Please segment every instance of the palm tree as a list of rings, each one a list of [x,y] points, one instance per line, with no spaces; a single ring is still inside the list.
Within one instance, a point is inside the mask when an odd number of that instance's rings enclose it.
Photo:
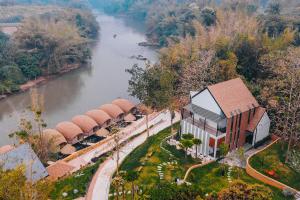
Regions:
[[[132,189],[131,193],[132,191],[132,200],[134,200],[134,194],[135,196],[134,191],[134,182],[138,177],[138,173],[135,171],[130,171],[128,172],[127,172],[125,176],[125,180],[128,182],[131,182],[131,187],[132,185],[131,191]]]
[[[189,133],[185,134],[184,135],[183,133],[182,138],[188,140],[192,140],[194,138],[193,134]]]
[[[199,138],[195,138],[193,139],[192,139],[194,146],[195,144],[196,154],[196,159],[198,156],[198,150],[197,146],[201,145],[202,143],[202,142]]]
[[[194,145],[192,140],[190,139],[181,139],[180,142],[181,146],[185,149],[185,157],[187,157],[187,152],[188,148],[190,148]]]

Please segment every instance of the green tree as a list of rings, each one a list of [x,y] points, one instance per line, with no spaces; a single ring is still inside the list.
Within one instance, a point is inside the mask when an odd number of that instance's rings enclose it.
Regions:
[[[221,158],[225,157],[228,153],[229,151],[229,145],[224,142],[222,142],[219,147],[220,155]],[[226,165],[223,164],[222,167],[222,174],[224,177],[226,169]]]
[[[185,158],[187,156],[187,152],[188,148],[192,148],[193,146],[194,145],[192,140],[188,139],[181,139],[180,141],[180,145],[184,148],[185,152]]]
[[[277,0],[271,0],[269,4],[268,3],[268,7],[267,10],[266,10],[268,14],[273,15],[280,15],[281,11],[281,6],[279,1]]]
[[[219,147],[220,153],[220,157],[224,157],[228,154],[229,150],[229,145],[224,142],[222,143],[221,143]]]
[[[195,138],[192,139],[194,146],[195,144],[196,153],[196,157],[198,157],[198,148],[197,147],[202,144],[202,143],[201,139]]]
[[[140,100],[142,104],[151,109],[160,110],[166,108],[170,108],[170,106],[174,92],[173,87],[174,76],[172,72],[168,70],[161,68],[158,66],[148,66],[145,70],[137,65],[135,65],[130,69],[125,70],[131,75],[131,79],[129,81],[129,86],[128,90],[132,96],[136,97]],[[146,120],[148,125],[148,112],[146,112]],[[147,127],[148,137],[149,135],[149,131]]]
[[[39,181],[36,183],[28,182],[26,179],[25,174],[25,170],[23,166],[20,166],[15,169],[4,171],[0,166],[0,199],[7,200],[47,200],[51,191],[53,187],[53,184],[46,180]]]
[[[236,181],[232,183],[231,183],[229,187],[220,191],[218,194],[218,200],[229,200],[248,199],[254,199],[267,200],[271,200],[272,198],[272,191],[268,188],[262,185],[256,184],[251,185],[246,183],[242,181]]]
[[[135,188],[134,181],[138,179],[138,172],[134,171],[130,171],[126,173],[125,178],[126,181],[131,183],[131,188],[132,200],[134,200],[135,194]]]
[[[119,175],[118,175],[114,177],[112,181],[112,185],[116,192],[116,199],[119,200],[119,194],[120,196],[119,192],[121,186],[122,187],[125,183],[123,178]]]
[[[237,44],[235,48],[235,53],[237,57],[238,61],[237,66],[237,72],[245,77],[248,81],[256,80],[261,73],[261,69],[259,65],[259,56],[261,55],[261,51],[262,47],[258,44],[261,44],[254,38],[250,38],[247,36],[239,36],[236,42]]]
[[[188,140],[192,140],[194,137],[194,135],[190,133],[186,133],[188,134],[184,134],[183,133],[182,138]]]
[[[213,8],[207,7],[206,7],[202,9],[201,12],[202,23],[206,26],[210,26],[215,24],[217,19],[216,12]]]
[[[199,199],[199,196],[203,195],[202,191],[194,185],[190,186],[188,186],[185,184],[179,186],[175,184],[165,183],[160,183],[149,189],[149,199],[154,200],[184,200]]]

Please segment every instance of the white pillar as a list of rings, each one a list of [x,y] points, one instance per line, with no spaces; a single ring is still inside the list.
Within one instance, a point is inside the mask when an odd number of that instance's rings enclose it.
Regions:
[[[217,141],[218,141],[216,137],[215,141],[214,154],[214,158],[216,158],[217,148]]]

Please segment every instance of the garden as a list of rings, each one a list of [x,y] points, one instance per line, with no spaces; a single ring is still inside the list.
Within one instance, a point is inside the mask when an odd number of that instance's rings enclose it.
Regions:
[[[53,199],[57,200],[61,199],[66,200],[72,200],[86,195],[86,192],[94,174],[95,174],[99,166],[105,159],[105,157],[101,157],[93,164],[81,169],[75,173],[70,176],[55,182],[53,191],[51,193],[50,198]]]
[[[201,191],[205,194],[216,193],[220,191],[225,188],[229,187],[230,183],[240,180],[248,184],[255,184],[264,185],[263,183],[249,176],[244,169],[236,167],[230,167],[226,165],[215,162],[207,165],[200,168],[194,169],[189,176],[187,181],[198,187],[199,191]],[[276,200],[289,199],[293,199],[293,197],[289,198],[284,196],[281,190],[273,187],[266,186],[271,189],[273,195],[272,199]],[[225,171],[225,174],[222,172]]]
[[[280,189],[268,186],[257,180],[249,176],[244,169],[230,166],[214,162],[200,168],[194,169],[190,174],[187,180],[192,186],[187,188],[181,187],[176,188],[175,181],[183,178],[188,168],[202,161],[196,160],[190,156],[186,156],[184,151],[173,146],[171,146],[166,142],[166,138],[171,134],[170,127],[153,136],[149,137],[147,141],[137,148],[124,160],[119,169],[120,173],[124,180],[116,180],[117,175],[113,179],[110,191],[110,199],[114,199],[117,193],[124,197],[121,199],[133,199],[132,195],[133,193],[137,194],[141,197],[158,192],[164,188],[171,194],[179,190],[183,190],[189,193],[193,193],[204,198],[206,194],[216,194],[225,188],[227,188],[233,183],[240,180],[249,185],[250,188],[258,185],[269,189],[273,199],[277,200],[286,199],[293,199],[293,197],[286,197]],[[175,128],[178,129],[178,123]],[[115,190],[118,186],[119,190]],[[116,184],[117,181],[119,185]]]
[[[176,179],[181,179],[184,177],[185,173],[189,167],[193,165],[200,162],[200,160],[195,160],[190,156],[186,156],[184,150],[177,150],[176,147],[168,145],[165,138],[171,135],[171,131],[169,127],[156,135],[149,137],[147,141],[133,151],[123,162],[120,167],[120,171],[129,172],[134,171],[138,173],[138,178],[134,181],[135,185],[139,187],[139,192],[150,188],[161,182],[166,182],[175,183]],[[129,183],[125,183],[125,191],[131,191],[132,185]],[[180,126],[177,123],[173,128],[177,130]],[[112,195],[115,191],[112,185],[111,190]]]
[[[281,142],[277,142],[265,150],[257,154],[250,159],[250,163],[252,167],[259,171],[261,173],[272,178],[289,186],[298,190],[300,190],[300,171],[297,172],[295,168],[292,168],[290,164],[285,164],[285,149],[287,148],[285,143]],[[298,152],[298,156],[299,154],[300,152]],[[298,166],[299,168],[299,163]]]

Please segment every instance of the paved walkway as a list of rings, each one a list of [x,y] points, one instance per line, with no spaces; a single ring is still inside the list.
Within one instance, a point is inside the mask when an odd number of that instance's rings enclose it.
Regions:
[[[256,148],[252,148],[246,151],[245,150],[244,156],[244,160],[245,161],[241,162],[239,157],[238,154],[237,150],[235,150],[229,153],[225,158],[218,162],[220,163],[224,163],[232,167],[236,166],[237,167],[246,168],[246,161],[248,157],[254,154],[264,148],[272,142],[270,140],[262,145]]]
[[[69,164],[75,167],[73,171],[74,172],[78,170],[82,167],[90,163],[92,158],[97,157],[105,153],[110,151],[115,147],[115,143],[112,136],[110,137],[112,138],[107,138],[108,142],[106,142],[94,149],[78,157],[67,162]],[[120,139],[120,143],[126,141],[131,137],[140,133],[146,130],[146,124],[145,117],[131,124],[131,125],[119,131]],[[149,116],[149,127],[152,125],[157,124],[161,114],[157,113],[154,113]]]
[[[90,185],[87,195],[86,200],[107,200],[109,196],[109,192],[110,184],[112,177],[117,168],[116,159],[116,152],[112,157],[107,159],[104,163],[101,164]],[[147,137],[147,133],[145,132],[128,143],[120,149],[120,163],[137,147],[146,141]],[[154,135],[171,125],[170,118],[170,112],[164,112],[154,119],[158,122],[150,130],[150,135]],[[174,123],[178,122],[180,119],[180,114],[176,112]]]

